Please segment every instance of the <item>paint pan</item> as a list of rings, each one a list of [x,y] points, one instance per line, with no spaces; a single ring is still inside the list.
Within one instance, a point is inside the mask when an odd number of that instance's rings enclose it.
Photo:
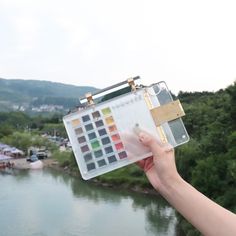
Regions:
[[[86,116],[82,116],[83,123],[84,122],[86,122],[90,120],[90,119],[89,115],[84,115]]]
[[[109,144],[111,142],[109,137],[106,137],[101,139],[103,145]]]
[[[86,142],[86,138],[83,136],[82,136],[78,138],[78,142],[81,143],[82,143]]]
[[[122,159],[123,159],[127,158],[127,154],[124,150],[123,152],[118,153],[119,158]]]
[[[94,154],[95,158],[98,158],[103,156],[103,154],[102,150],[98,150],[94,151]]]
[[[120,142],[120,143],[115,144],[116,150],[118,150],[118,151],[122,149],[124,149],[123,143]]]
[[[102,109],[102,112],[104,116],[110,115],[111,114],[111,110],[108,106],[107,108]]]
[[[95,163],[91,163],[87,164],[87,170],[90,171],[96,169]]]
[[[100,147],[100,144],[98,140],[94,140],[96,141],[91,142],[92,149],[96,149]]]
[[[109,156],[108,159],[109,163],[112,163],[117,161],[116,157],[114,156],[116,155],[111,155],[113,156]]]
[[[86,131],[90,131],[93,130],[93,126],[91,122],[90,124],[85,125],[85,127]]]
[[[113,125],[108,127],[110,133],[118,131],[117,130],[117,129],[116,125]]]
[[[113,153],[113,149],[112,146],[107,147],[105,148],[105,152],[106,154]]]
[[[98,130],[99,135],[102,136],[106,135],[107,133],[105,128],[104,128],[100,130]]]
[[[84,158],[85,162],[88,162],[92,160],[92,154],[90,153],[88,153],[84,155]]]
[[[102,120],[98,120],[100,121],[96,121],[95,124],[97,128],[102,127],[100,126],[104,126],[104,124]]]
[[[111,136],[113,142],[115,142],[120,141],[120,137],[119,134],[115,134]]]
[[[103,159],[101,160],[100,160],[97,162],[99,167],[105,166],[106,165],[106,161]]]
[[[97,137],[95,132],[91,132],[93,133],[89,133],[88,136],[89,140],[95,139]]]
[[[100,112],[98,111],[94,112],[92,114],[93,119],[97,120],[98,119],[101,117]]]
[[[80,120],[79,119],[75,119],[71,121],[73,127],[79,126],[80,124]]]
[[[75,130],[76,135],[80,135],[83,134],[83,129],[81,127],[76,129]]]
[[[112,116],[108,116],[110,117],[105,118],[105,121],[108,126],[112,125],[114,122],[114,120]]]
[[[88,145],[83,145],[85,146],[81,146],[81,149],[82,153],[89,151],[89,149]]]

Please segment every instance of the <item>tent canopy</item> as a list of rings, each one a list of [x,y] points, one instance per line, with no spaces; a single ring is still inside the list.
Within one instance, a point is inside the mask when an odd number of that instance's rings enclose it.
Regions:
[[[0,162],[3,161],[9,160],[13,158],[12,157],[0,154]]]

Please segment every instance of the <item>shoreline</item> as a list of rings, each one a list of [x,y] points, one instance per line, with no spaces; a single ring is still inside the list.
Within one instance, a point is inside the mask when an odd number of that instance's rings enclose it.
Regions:
[[[159,193],[155,190],[151,188],[144,188],[137,185],[131,186],[126,184],[125,182],[120,184],[113,184],[109,182],[103,181],[102,181],[96,178],[92,178],[94,179],[86,180],[86,182],[99,186],[112,189],[117,189],[121,190],[123,189],[131,191],[148,195],[152,195],[159,196]],[[43,159],[41,160],[43,164],[43,168],[49,168],[65,173],[81,180],[84,181],[81,176],[79,171],[80,170],[76,168],[76,170],[72,169],[67,166],[65,167],[61,167],[58,161],[54,159],[50,158],[46,158],[48,159]],[[12,168],[14,169],[23,170],[30,170],[30,163],[26,161],[26,158],[21,158],[12,160],[10,162],[14,164]]]
[[[109,183],[105,181],[102,181],[96,178],[93,178],[89,180],[83,180],[80,174],[78,167],[77,168],[76,170],[71,169],[67,166],[65,167],[61,167],[57,161],[52,159],[46,159],[42,161],[47,165],[43,166],[46,168],[50,168],[54,169],[58,171],[62,171],[62,172],[77,178],[80,178],[80,180],[99,186],[105,187],[106,188],[123,190],[122,189],[128,190],[134,192],[150,195],[156,196],[160,196],[160,195],[155,189],[151,188],[143,188],[137,185],[135,185],[132,187],[129,186],[124,183],[118,184],[120,185],[116,184]]]

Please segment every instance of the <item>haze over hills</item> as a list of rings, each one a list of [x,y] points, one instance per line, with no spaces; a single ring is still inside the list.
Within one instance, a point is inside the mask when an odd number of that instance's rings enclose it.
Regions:
[[[34,113],[47,112],[54,111],[65,112],[79,104],[79,97],[83,96],[86,92],[92,92],[96,90],[96,88],[87,86],[77,86],[58,83],[48,81],[28,80],[16,79],[12,80],[4,79],[0,78],[0,111],[10,111],[15,110],[24,111],[30,113]]]

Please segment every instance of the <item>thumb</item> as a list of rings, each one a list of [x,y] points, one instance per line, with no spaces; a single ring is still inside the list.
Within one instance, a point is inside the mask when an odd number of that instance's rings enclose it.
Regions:
[[[150,148],[150,149],[153,154],[153,156],[158,157],[160,157],[163,152],[163,144],[158,140],[150,134],[144,131],[142,131],[138,134],[140,142],[144,145]]]

